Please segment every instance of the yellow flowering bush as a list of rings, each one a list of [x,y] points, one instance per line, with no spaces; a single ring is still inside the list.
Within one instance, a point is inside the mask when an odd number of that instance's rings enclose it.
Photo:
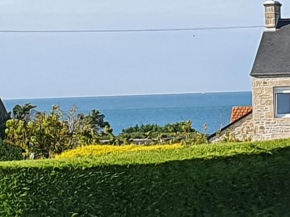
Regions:
[[[184,147],[180,144],[177,144],[173,145],[157,145],[151,146],[131,145],[118,146],[106,145],[92,145],[81,147],[71,150],[63,152],[62,154],[56,155],[55,159],[63,159],[79,157],[88,157],[101,156],[109,154],[127,153],[129,152],[150,151],[167,150],[174,149],[178,149]]]

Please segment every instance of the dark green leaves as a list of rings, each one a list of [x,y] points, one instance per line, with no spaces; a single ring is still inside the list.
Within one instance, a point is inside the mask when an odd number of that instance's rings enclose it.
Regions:
[[[94,159],[76,159],[72,161],[59,161],[53,160],[10,162],[0,163],[0,216],[11,217],[17,216],[30,217],[53,217],[57,216],[78,217],[154,217],[223,216],[289,216],[290,210],[289,202],[290,198],[290,149],[287,140],[271,142],[257,143],[251,147],[249,143],[239,144],[225,144],[220,147],[213,145],[186,148],[179,151],[171,151],[161,152],[157,155],[139,154],[124,155],[110,161],[109,157],[98,160]],[[128,159],[138,157],[139,161]],[[271,149],[271,154],[266,153]]]

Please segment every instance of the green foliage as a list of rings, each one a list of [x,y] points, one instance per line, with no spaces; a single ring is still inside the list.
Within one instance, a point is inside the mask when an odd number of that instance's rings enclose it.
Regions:
[[[32,152],[43,155],[43,157],[51,157],[64,151],[73,148],[73,145],[70,140],[70,134],[69,130],[68,125],[63,119],[63,114],[59,107],[54,106],[49,116],[44,113],[40,113],[36,116],[35,120],[28,123],[28,127],[31,132],[31,136],[29,138],[29,152]]]
[[[88,118],[90,122],[94,127],[95,130],[98,131],[104,128],[108,125],[109,125],[109,123],[105,121],[104,122],[105,115],[100,113],[98,110],[93,109],[89,115],[85,116],[86,117]]]
[[[167,217],[186,216],[286,216],[290,213],[289,201],[290,195],[290,160],[290,146],[289,140],[259,143],[247,143],[195,146],[176,150],[157,151],[150,153],[137,153],[114,155],[93,159],[76,159],[72,161],[43,160],[39,161],[6,162],[0,163],[0,195],[1,199],[0,216],[85,216],[94,216],[105,217],[109,216],[124,217],[137,216],[141,217],[154,216]]]
[[[6,161],[21,160],[22,158],[22,152],[21,148],[12,146],[11,145],[7,145],[2,142],[2,140],[0,140],[0,161]]]
[[[36,106],[35,105],[31,105],[30,103],[26,104],[22,105],[24,106],[18,105],[16,105],[13,109],[12,114],[12,118],[20,120],[30,121],[32,113],[34,108],[36,108]]]
[[[50,158],[66,150],[89,144],[94,144],[98,142],[102,132],[103,127],[108,123],[104,121],[104,116],[98,111],[94,110],[87,115],[83,114],[78,114],[75,106],[72,107],[68,115],[61,110],[59,106],[53,106],[51,111],[48,115],[44,112],[31,112],[36,107],[26,103],[23,107],[18,105],[13,109],[13,119],[7,120],[6,125],[7,129],[5,130],[6,136],[5,143],[19,147],[25,151],[23,155],[26,158]]]
[[[184,122],[179,122],[171,124],[167,124],[164,126],[160,126],[156,124],[149,124],[143,125],[143,124],[140,126],[138,125],[124,129],[122,131],[123,135],[124,134],[141,133],[144,134],[149,132],[154,133],[168,133],[166,134],[175,133],[190,132],[195,132],[195,130],[191,128],[192,122],[190,121],[182,121]]]
[[[207,126],[205,123],[203,134],[197,131],[192,128],[192,121],[187,121],[179,122],[172,124],[166,124],[165,126],[161,126],[154,124],[141,125],[141,126],[137,125],[123,130],[121,134],[116,138],[123,143],[127,144],[134,139],[147,139],[148,141],[146,144],[156,145],[154,144],[170,144],[183,142],[181,143],[185,145],[190,145],[203,144],[208,143],[207,135],[206,130],[207,132]]]
[[[2,116],[0,119],[0,139],[3,139],[1,140],[5,139],[5,133],[6,125],[6,121],[10,119],[10,115],[6,115],[8,116]]]
[[[238,142],[238,140],[233,132],[229,131],[226,131],[224,137],[223,136],[223,141],[221,142]]]

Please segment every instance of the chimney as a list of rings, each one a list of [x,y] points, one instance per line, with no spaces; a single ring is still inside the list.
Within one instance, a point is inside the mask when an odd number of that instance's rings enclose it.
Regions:
[[[266,31],[276,31],[276,27],[278,22],[281,17],[281,8],[282,4],[280,2],[272,0],[268,0],[264,3],[265,9],[265,22]]]

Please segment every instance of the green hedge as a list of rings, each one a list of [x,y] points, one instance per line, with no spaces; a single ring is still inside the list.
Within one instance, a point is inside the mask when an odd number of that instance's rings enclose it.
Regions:
[[[46,216],[88,216],[109,217],[113,216],[136,217],[151,217],[166,216],[171,217],[196,216],[289,216],[290,210],[290,146],[289,141],[280,141],[275,143],[266,143],[252,144],[248,143],[227,145],[210,145],[202,147],[194,147],[171,151],[163,151],[151,153],[136,153],[106,156],[95,159],[53,160],[10,162],[0,163],[0,216],[25,216],[30,217]]]
[[[23,159],[22,152],[21,148],[12,146],[10,145],[3,144],[2,140],[0,140],[0,161],[6,161],[21,160]]]

